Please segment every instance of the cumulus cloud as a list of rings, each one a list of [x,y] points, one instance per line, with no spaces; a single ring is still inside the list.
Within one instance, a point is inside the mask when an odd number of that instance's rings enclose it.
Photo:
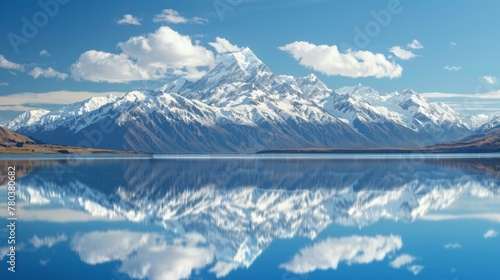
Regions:
[[[64,234],[60,234],[62,235],[54,236],[47,236],[43,238],[40,238],[36,235],[28,241],[36,248],[45,247],[46,247],[50,248],[58,243],[63,242],[67,240],[67,236]]]
[[[118,47],[127,55],[134,58],[140,66],[146,69],[156,69],[179,68],[190,67],[207,66],[213,63],[213,53],[201,46],[193,44],[189,36],[182,35],[173,30],[165,26],[160,28],[156,32],[143,36],[133,37],[126,41],[118,44]]]
[[[155,80],[165,78],[167,74],[177,73],[181,73],[185,78],[194,79],[201,77],[205,72],[198,69],[198,67],[206,67],[212,65],[214,61],[214,53],[201,46],[194,44],[189,36],[180,34],[166,26],[162,26],[154,32],[144,35],[133,37],[124,42],[118,43],[118,47],[122,52],[118,54],[114,54],[100,51],[92,50],[83,53],[77,61],[71,67],[71,73],[75,79],[96,82],[121,83],[140,80]]]
[[[444,247],[446,249],[460,249],[461,247],[461,245],[457,243],[447,243],[449,244],[445,244]]]
[[[497,78],[493,76],[489,75],[484,76],[482,77],[484,81],[488,83],[489,84],[495,84],[497,82]]]
[[[0,86],[9,86],[9,83],[3,82],[1,84],[0,82]]]
[[[412,265],[414,266],[410,266],[409,265],[408,270],[411,272],[415,275],[417,275],[422,271],[424,267],[420,265]]]
[[[329,238],[325,240],[308,247],[301,249],[299,253],[294,256],[290,261],[279,266],[293,273],[302,274],[312,272],[319,269],[323,270],[330,269],[337,269],[339,262],[345,262],[348,264],[367,264],[376,261],[381,261],[390,253],[394,252],[400,249],[403,244],[401,238],[398,236],[389,235],[391,236],[378,236],[374,237],[360,236],[352,236],[340,238]]]
[[[413,49],[421,49],[425,47],[417,40],[415,39],[407,45],[408,48]]]
[[[0,54],[0,68],[8,69],[12,70],[23,71],[25,70],[24,65],[19,64],[8,60],[3,56],[5,55]]]
[[[105,96],[112,94],[119,97],[124,95],[124,92],[97,92],[75,91],[53,91],[49,92],[38,93],[28,92],[17,93],[3,96],[0,96],[0,111],[5,110],[25,111],[35,109],[25,105],[34,103],[39,104],[70,104],[88,99],[92,97]],[[36,211],[37,215],[44,212],[42,211]],[[77,213],[72,213],[72,217],[76,217]]]
[[[49,52],[46,50],[44,49],[40,51],[39,54],[40,56],[44,56],[49,57],[51,56]]]
[[[295,42],[278,48],[289,53],[299,62],[299,64],[322,73],[333,76],[335,75],[355,78],[362,77],[371,77],[382,78],[386,77],[393,78],[397,78],[401,76],[403,71],[402,67],[394,62],[390,62],[383,54],[368,52],[370,51],[355,51],[349,50],[345,53],[341,53],[336,45],[331,46],[323,45],[318,46],[307,42]]]
[[[71,73],[76,80],[84,80],[94,82],[99,82],[120,83],[139,80],[147,80],[152,78],[146,70],[141,68],[133,62],[130,58],[123,54],[119,55],[95,50],[90,50],[80,55],[79,59],[71,67]]]
[[[200,17],[194,17],[189,19],[180,15],[178,12],[172,9],[164,9],[161,13],[154,16],[153,21],[154,22],[164,22],[174,24],[190,23],[199,24],[204,24],[208,23],[208,20]]]
[[[498,234],[498,232],[492,229],[488,230],[488,231],[484,233],[483,237],[487,239],[489,238],[493,238],[497,236]]]
[[[457,66],[451,66],[447,65],[443,67],[444,70],[451,71],[457,71],[461,69],[463,67]]]
[[[404,49],[399,46],[395,46],[389,49],[389,51],[393,54],[400,59],[404,60],[408,60],[416,57],[416,55],[412,52]]]
[[[140,20],[136,17],[130,14],[125,14],[122,18],[117,21],[117,24],[123,25],[127,24],[128,25],[141,25]]]
[[[65,80],[68,76],[67,74],[59,72],[50,67],[46,69],[43,69],[37,66],[36,65],[28,74],[36,79],[41,76],[47,78],[56,78],[61,80]]]
[[[208,44],[212,46],[216,51],[219,55],[220,54],[231,52],[236,52],[241,50],[241,48],[235,45],[231,44],[228,40],[224,38],[216,37],[216,38],[215,42],[209,42]]]
[[[404,254],[399,256],[390,263],[391,267],[398,269],[402,267],[403,266],[410,264],[415,260],[415,257],[412,256],[407,254]]]
[[[114,261],[122,261],[118,269],[121,273],[125,273],[133,278],[164,279],[170,279],[175,280],[189,278],[194,270],[198,270],[203,268],[213,262],[215,252],[214,248],[205,244],[206,240],[200,235],[196,233],[190,233],[175,242],[171,243],[167,242],[165,236],[155,233],[146,233],[112,230],[114,231],[96,231],[74,236],[71,242],[71,248],[78,254],[82,261],[88,264],[97,264]]]

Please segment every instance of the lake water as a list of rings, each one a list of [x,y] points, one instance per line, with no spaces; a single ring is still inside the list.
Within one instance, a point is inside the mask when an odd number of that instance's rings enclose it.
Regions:
[[[350,155],[334,156],[323,155],[309,156],[266,155],[262,156],[192,156],[188,157],[52,159],[39,160],[19,159],[0,160],[0,174],[5,175],[9,166],[16,166],[16,273],[8,272],[7,179],[2,177],[0,193],[0,216],[5,225],[0,226],[0,279],[198,279],[415,279],[498,279],[500,272],[500,198],[500,159],[493,157],[427,156],[409,157],[393,155],[385,159],[375,155],[363,157]]]

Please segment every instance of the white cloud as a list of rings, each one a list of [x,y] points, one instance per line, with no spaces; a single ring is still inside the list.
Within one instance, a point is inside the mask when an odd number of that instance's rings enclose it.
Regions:
[[[49,57],[51,56],[49,52],[46,50],[44,49],[40,51],[39,54],[41,56],[45,56]]]
[[[59,72],[50,67],[46,69],[43,69],[37,66],[36,65],[28,74],[36,79],[41,76],[43,77],[50,78],[56,78],[61,80],[65,80],[68,76],[67,74]]]
[[[416,55],[410,51],[404,49],[399,46],[395,46],[391,48],[388,50],[400,59],[404,60],[408,60],[413,58],[417,56]]]
[[[498,234],[498,232],[492,229],[488,230],[488,231],[484,233],[483,237],[488,239],[489,238],[495,238]]]
[[[161,13],[154,16],[153,21],[154,22],[165,22],[175,24],[189,23],[200,24],[204,24],[208,23],[208,20],[204,18],[198,17],[194,17],[190,19],[186,18],[182,16],[176,11],[172,9],[164,9]]]
[[[311,272],[319,269],[323,270],[330,269],[337,269],[339,262],[345,262],[348,264],[367,264],[376,261],[381,261],[390,253],[399,250],[403,245],[400,236],[378,236],[374,237],[358,236],[352,236],[340,238],[329,238],[325,240],[308,247],[301,249],[299,253],[294,256],[290,261],[279,266],[293,273],[302,274]]]
[[[2,261],[7,255],[10,251],[10,244],[9,246],[1,247],[0,248],[0,261]],[[16,246],[16,252],[14,253],[18,254],[20,251],[24,251],[25,249],[25,243],[17,243]]]
[[[442,93],[438,92],[422,93],[421,95],[427,98],[460,98],[481,99],[500,99],[500,90],[495,90],[497,91],[494,91],[483,93],[466,94],[450,93]]]
[[[414,265],[409,267],[408,266],[408,270],[414,274],[414,275],[418,275],[423,269],[424,267],[420,265]]]
[[[404,254],[399,256],[390,263],[391,267],[398,269],[402,267],[403,266],[410,264],[415,260],[415,257],[412,256],[407,254]]]
[[[211,66],[214,61],[214,53],[201,46],[193,44],[190,37],[185,35],[181,35],[167,26],[162,26],[154,32],[141,36],[132,37],[125,42],[118,43],[118,47],[122,53],[116,54],[93,50],[83,53],[78,60],[71,67],[71,73],[75,79],[97,82],[123,83],[129,81],[162,79],[174,72],[181,73],[185,78],[194,79],[201,77],[205,73],[197,68]]]
[[[0,82],[0,86],[9,86],[9,83],[3,82],[1,84]]]
[[[192,67],[207,66],[213,63],[214,57],[212,52],[201,46],[193,45],[190,37],[185,35],[180,34],[168,27],[165,26],[160,28],[156,32],[143,36],[133,37],[126,41],[118,44],[118,47],[127,55],[137,60],[137,64],[146,69],[154,69],[156,72],[159,69]]]
[[[188,19],[184,17],[180,16],[180,14],[176,11],[172,9],[164,9],[161,14],[158,14],[154,16],[153,21],[156,22],[166,22],[176,24],[183,23],[187,23]]]
[[[45,247],[46,247],[50,248],[56,244],[67,240],[67,236],[64,234],[60,234],[62,235],[54,236],[49,236],[42,238],[40,238],[36,235],[28,241],[36,248]]]
[[[457,44],[454,42],[450,42],[451,47],[455,47]]]
[[[141,80],[148,80],[152,78],[146,70],[141,68],[125,55],[121,54],[120,55],[94,50],[84,52],[75,63],[71,67],[72,76],[77,80],[84,80],[94,82],[99,82],[120,83]]]
[[[199,24],[207,24],[209,22],[208,19],[200,17],[194,17],[190,19],[190,23]]]
[[[122,18],[117,21],[117,24],[123,25],[127,24],[128,25],[141,25],[140,20],[136,17],[130,14],[125,14]]]
[[[4,55],[0,54],[0,68],[9,69],[11,70],[24,71],[24,65],[23,65],[16,63],[10,61],[5,58]]]
[[[39,261],[40,265],[45,266],[47,265],[50,260],[49,258],[47,259],[40,259]]]
[[[336,45],[331,46],[323,45],[318,46],[307,42],[295,42],[278,48],[281,50],[288,52],[302,65],[328,75],[335,75],[355,78],[362,77],[371,77],[382,78],[386,77],[393,78],[397,78],[401,76],[403,71],[402,67],[394,62],[388,61],[384,55],[367,51],[355,51],[349,50],[345,53],[340,53]]]
[[[187,234],[177,242],[171,243],[167,242],[165,236],[155,233],[145,233],[115,230],[106,232],[96,231],[80,235],[75,235],[72,240],[71,247],[80,256],[81,260],[88,264],[97,264],[114,261],[121,261],[121,265],[118,269],[121,273],[125,273],[133,278],[164,279],[170,279],[175,280],[189,278],[194,270],[198,270],[203,268],[213,262],[215,251],[214,247],[205,245],[206,240],[201,235],[194,233]]]
[[[451,71],[457,71],[461,69],[463,67],[457,66],[451,66],[447,65],[443,67],[444,70]]]
[[[241,48],[235,45],[231,44],[228,40],[224,38],[216,37],[216,38],[215,42],[209,42],[208,44],[212,46],[216,51],[219,55],[220,54],[231,52],[236,52],[241,50]]]
[[[417,40],[415,39],[407,45],[408,48],[413,49],[421,49],[425,47]]]
[[[7,245],[6,247],[0,247],[0,261],[2,261],[5,256],[9,253],[10,249]]]
[[[497,82],[497,78],[493,76],[489,75],[484,76],[482,77],[484,81],[485,81],[489,84],[495,84]]]
[[[444,248],[447,249],[460,249],[461,247],[461,245],[457,243],[448,243],[444,245]]]
[[[34,108],[27,107],[23,104],[70,104],[88,99],[92,97],[105,96],[112,94],[116,96],[123,96],[125,92],[96,92],[74,91],[51,91],[53,92],[35,93],[29,92],[10,94],[11,95],[0,96],[0,111],[5,110],[9,110],[24,111],[34,109]]]
[[[209,272],[215,273],[215,274],[217,278],[221,278],[226,276],[232,271],[236,269],[240,266],[240,264],[232,262],[230,262],[218,261],[215,265],[215,266],[210,269]]]

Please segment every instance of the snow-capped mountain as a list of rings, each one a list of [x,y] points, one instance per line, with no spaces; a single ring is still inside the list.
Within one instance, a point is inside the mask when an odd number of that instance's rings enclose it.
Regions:
[[[478,133],[486,133],[490,130],[491,130],[500,126],[500,116],[493,116],[493,117],[486,119],[488,120],[475,131]]]
[[[117,100],[117,96],[112,95],[104,97],[93,97],[87,100],[68,105],[58,110],[51,111],[45,110],[33,110],[24,113],[12,121],[8,123],[8,127],[13,130],[18,130],[23,129],[28,131],[30,130],[34,130],[39,126],[44,126],[44,130],[54,130],[61,126],[67,125],[69,120],[76,118],[74,117],[84,116],[81,121],[71,123],[70,130],[78,130],[90,123],[90,121],[86,119],[87,114]]]
[[[471,134],[474,127],[470,123],[467,118],[441,102],[434,103],[429,101],[417,93],[411,90],[404,90],[400,92],[382,93],[360,84],[355,87],[346,87],[338,89],[335,93],[319,101],[327,111],[343,120],[360,133],[384,145],[411,146],[428,145],[443,142],[447,142],[463,138]]]
[[[38,110],[27,112],[7,124],[7,128],[44,142],[57,144],[87,146],[112,149],[130,149],[138,151],[155,153],[214,152],[253,152],[264,149],[309,148],[400,146],[428,145],[462,139],[482,124],[478,119],[474,121],[458,113],[445,104],[431,102],[411,90],[389,93],[380,93],[373,89],[361,85],[331,90],[313,74],[300,78],[274,74],[249,48],[237,52],[220,55],[217,59],[217,65],[198,81],[191,82],[181,78],[155,90],[133,91],[120,98],[112,96],[95,98],[69,105],[59,110],[51,111]]]

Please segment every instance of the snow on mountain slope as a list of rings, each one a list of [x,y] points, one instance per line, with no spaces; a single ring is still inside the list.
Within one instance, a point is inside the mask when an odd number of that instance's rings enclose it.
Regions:
[[[381,93],[371,88],[360,84],[355,87],[346,87],[338,89],[335,93],[320,101],[323,107],[333,115],[343,119],[359,132],[363,134],[371,134],[371,137],[381,137],[378,142],[387,139],[386,145],[422,145],[426,145],[438,142],[445,142],[460,139],[470,134],[472,131],[467,118],[444,104],[431,102],[412,90],[405,90],[401,92]]]
[[[27,128],[27,130],[34,129],[39,126],[45,126],[44,128],[48,130],[55,129],[59,126],[64,125],[64,122],[78,116],[82,116],[88,113],[98,109],[109,103],[115,102],[118,98],[111,94],[111,95],[100,97],[93,97],[84,101],[79,102],[68,105],[58,110],[51,111],[45,110],[36,110],[28,111],[12,121],[7,123],[8,127],[13,130],[19,130],[23,128]],[[70,127],[70,130],[77,131],[89,124],[84,117],[79,123]]]
[[[6,123],[5,126],[12,130],[17,130],[23,127],[27,127],[35,125],[41,125],[45,124],[41,117],[45,116],[52,111],[46,110],[38,109],[36,110],[31,110],[24,113],[19,116],[13,120],[9,122]]]
[[[315,101],[325,98],[332,94],[333,91],[326,86],[316,75],[312,74],[304,77],[295,78],[297,83],[304,96]]]
[[[73,145],[78,144],[78,137],[85,137],[85,130],[93,130],[110,122],[114,128],[112,134],[98,144],[100,148],[138,149],[141,145],[145,145],[140,151],[160,153],[169,152],[252,152],[262,149],[325,147],[421,146],[458,140],[472,133],[479,120],[463,116],[444,104],[431,102],[411,90],[389,93],[382,93],[360,84],[354,87],[346,87],[333,91],[313,74],[305,77],[277,76],[247,47],[240,51],[221,55],[216,59],[217,65],[199,80],[193,83],[180,78],[155,90],[134,91],[120,98],[111,96],[92,99],[69,105],[59,110],[51,111],[38,110],[25,113],[7,124],[8,128],[46,142],[57,140],[57,144]],[[197,144],[195,148],[189,148],[189,141]]]
[[[480,116],[476,117],[480,120],[476,123],[482,124],[476,130],[477,133],[483,133],[488,131],[498,126],[500,126],[500,116],[495,116],[489,117],[485,115],[484,116]],[[486,118],[486,122],[485,120]]]

